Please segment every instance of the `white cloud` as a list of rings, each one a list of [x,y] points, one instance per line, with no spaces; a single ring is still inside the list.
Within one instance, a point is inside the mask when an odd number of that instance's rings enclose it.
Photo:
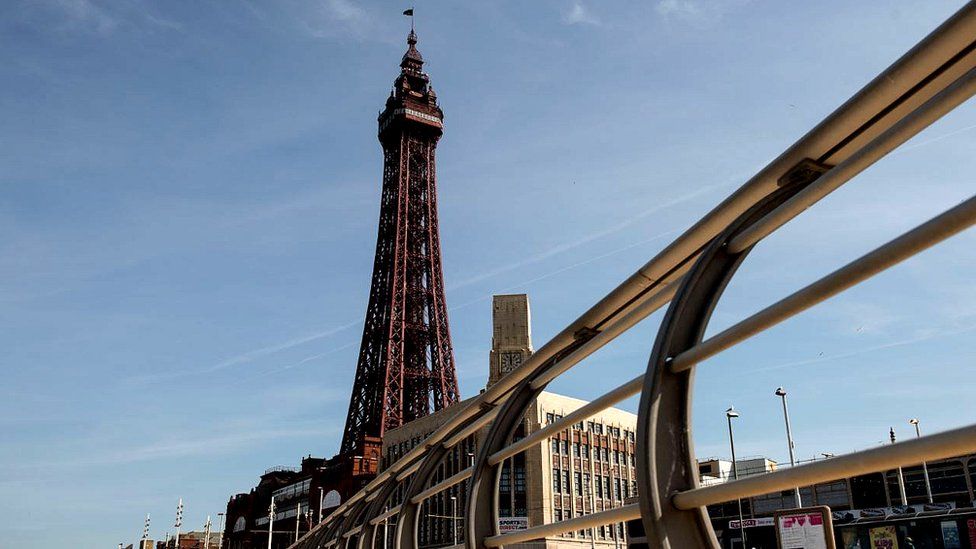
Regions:
[[[577,24],[599,25],[599,21],[585,8],[581,2],[575,1],[569,11],[563,15],[563,22],[570,25]]]
[[[53,4],[64,18],[65,27],[73,29],[83,29],[100,34],[109,34],[119,26],[119,20],[90,0],[56,0]]]
[[[658,13],[666,17],[671,16],[690,18],[698,16],[703,12],[700,4],[693,0],[659,0],[655,8]]]
[[[350,0],[324,0],[320,5],[320,11],[304,22],[304,26],[311,35],[317,38],[327,38],[334,37],[338,34],[350,34],[360,39],[367,37],[371,21],[367,14],[366,10],[356,3]]]

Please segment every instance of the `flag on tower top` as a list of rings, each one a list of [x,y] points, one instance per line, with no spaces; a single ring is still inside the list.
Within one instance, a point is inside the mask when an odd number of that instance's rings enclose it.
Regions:
[[[403,15],[412,17],[414,14],[414,9],[412,8],[408,9],[403,11]]]

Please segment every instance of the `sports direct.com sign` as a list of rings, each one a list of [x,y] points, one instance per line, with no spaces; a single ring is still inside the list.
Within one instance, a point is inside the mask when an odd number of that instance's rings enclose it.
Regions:
[[[524,530],[528,528],[528,521],[527,517],[509,517],[507,518],[499,518],[498,522],[499,528],[499,533],[502,534],[518,530]]]

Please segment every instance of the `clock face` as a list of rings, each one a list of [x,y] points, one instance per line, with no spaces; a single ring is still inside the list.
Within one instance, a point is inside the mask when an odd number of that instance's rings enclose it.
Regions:
[[[522,353],[518,352],[509,352],[500,354],[500,369],[502,373],[508,373],[522,364]]]

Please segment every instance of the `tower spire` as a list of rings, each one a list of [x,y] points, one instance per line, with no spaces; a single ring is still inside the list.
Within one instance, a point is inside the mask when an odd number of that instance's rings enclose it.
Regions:
[[[459,398],[444,290],[436,201],[435,147],[442,133],[443,116],[427,75],[422,71],[423,59],[416,47],[416,34],[412,28],[407,37],[408,48],[400,63],[401,71],[394,83],[393,90],[378,120],[378,136],[385,154],[380,215],[370,294],[356,374],[341,450],[344,455],[359,455],[367,438],[381,438],[386,431],[455,403]]]

